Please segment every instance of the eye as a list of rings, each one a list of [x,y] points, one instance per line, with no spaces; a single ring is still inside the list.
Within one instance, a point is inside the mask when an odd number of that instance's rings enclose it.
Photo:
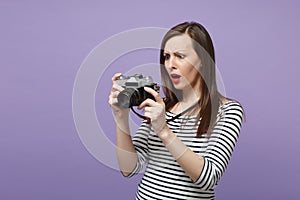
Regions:
[[[170,58],[170,54],[166,53],[163,54],[165,55],[163,55],[165,60],[169,60]]]
[[[185,55],[181,53],[175,53],[176,57],[181,58],[179,59],[184,59],[185,57]]]

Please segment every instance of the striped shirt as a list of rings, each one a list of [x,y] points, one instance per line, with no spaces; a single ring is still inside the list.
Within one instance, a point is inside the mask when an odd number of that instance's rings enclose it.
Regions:
[[[220,106],[217,118],[217,122],[210,137],[206,135],[196,138],[197,127],[194,123],[199,124],[201,120],[196,123],[196,116],[182,116],[172,121],[168,122],[168,126],[187,147],[197,154],[204,158],[204,164],[203,169],[197,181],[193,182],[180,166],[175,159],[166,148],[160,139],[151,129],[149,125],[143,122],[133,138],[133,143],[138,155],[138,161],[136,167],[129,176],[130,177],[140,172],[146,165],[146,170],[137,190],[136,199],[140,200],[159,199],[165,200],[174,199],[180,199],[184,200],[191,199],[214,199],[214,189],[225,170],[227,166],[238,138],[241,126],[243,113],[242,107],[238,102],[230,101]],[[166,112],[166,119],[169,119],[176,115],[170,112]]]

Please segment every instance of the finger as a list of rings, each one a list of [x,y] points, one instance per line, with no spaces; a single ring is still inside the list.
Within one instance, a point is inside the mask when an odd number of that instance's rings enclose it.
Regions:
[[[112,105],[116,105],[118,102],[117,98],[114,98],[111,96],[110,95],[108,103],[112,106]]]
[[[144,109],[145,112],[149,112],[150,113],[151,112],[151,108],[153,107],[146,106]]]
[[[113,91],[115,92],[111,92],[109,96],[109,100],[113,100],[111,101],[115,102],[119,100],[117,98],[120,92],[118,91]]]
[[[147,106],[153,107],[154,106],[156,102],[154,100],[150,99],[147,99],[143,101],[138,107],[138,109],[141,109]]]
[[[144,114],[144,118],[145,117],[149,119],[151,119],[151,113],[147,112],[145,112]]]
[[[117,98],[120,92],[118,91],[112,91],[110,95],[110,97],[115,98]]]
[[[144,90],[149,93],[153,96],[156,102],[161,103],[163,102],[163,99],[160,97],[159,93],[152,89],[153,88],[148,87],[144,87]]]
[[[113,75],[115,76],[112,77],[112,82],[115,83],[115,81],[123,74],[121,73],[117,73]]]
[[[116,91],[120,91],[124,90],[124,88],[116,83],[114,83],[112,87],[112,91],[115,92]]]

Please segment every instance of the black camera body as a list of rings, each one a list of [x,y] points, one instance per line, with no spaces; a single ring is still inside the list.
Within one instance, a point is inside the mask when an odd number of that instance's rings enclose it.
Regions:
[[[153,89],[158,92],[159,92],[159,86],[155,83],[154,83],[152,78],[153,77],[149,76],[144,77],[144,76],[140,74],[136,74],[132,76],[121,76],[116,80],[118,85],[123,86],[124,90],[120,92],[117,98],[118,100],[118,105],[121,107],[125,108],[129,108],[133,106],[137,106],[139,105],[145,100],[149,98],[155,100],[153,96],[144,90],[144,87],[149,87]]]

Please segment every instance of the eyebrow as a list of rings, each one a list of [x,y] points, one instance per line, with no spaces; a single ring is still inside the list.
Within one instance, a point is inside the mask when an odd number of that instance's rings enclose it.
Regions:
[[[177,53],[183,51],[188,51],[185,49],[178,49],[180,50],[176,50],[173,52],[171,53]],[[164,53],[169,52],[171,51],[165,50],[164,49]]]

